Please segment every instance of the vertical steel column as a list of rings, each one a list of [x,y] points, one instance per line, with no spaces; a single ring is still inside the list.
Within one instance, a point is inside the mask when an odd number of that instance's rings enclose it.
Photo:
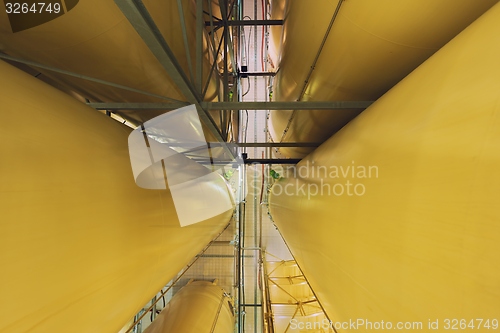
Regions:
[[[239,236],[238,248],[239,264],[239,270],[238,272],[239,276],[238,280],[239,286],[239,291],[238,296],[239,300],[238,307],[238,315],[239,327],[238,333],[243,333],[245,320],[244,319],[245,312],[244,303],[245,305],[244,290],[245,285],[244,282],[244,255],[243,250],[245,243],[245,220],[246,216],[245,211],[246,207],[245,200],[246,187],[247,179],[246,171],[247,165],[241,165],[241,187],[242,199],[239,206],[240,213],[239,226]]]

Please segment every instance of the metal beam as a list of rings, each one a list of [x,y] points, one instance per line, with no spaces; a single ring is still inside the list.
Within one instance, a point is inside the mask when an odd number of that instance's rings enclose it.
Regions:
[[[204,108],[200,104],[200,97],[192,83],[189,80],[175,56],[141,0],[115,0],[115,2],[125,16],[169,75],[176,86],[187,99],[190,104],[195,104],[201,120],[218,141],[224,142],[222,135],[212,118]],[[229,149],[225,149],[232,158],[235,155]]]
[[[339,101],[317,102],[299,102],[294,101],[290,102],[225,102],[223,103],[207,102],[202,103],[207,110],[327,110],[350,109],[365,109],[374,102],[368,101]]]
[[[332,101],[310,102],[299,102],[294,101],[290,102],[198,102],[204,110],[333,110],[363,110],[371,105],[374,101]],[[179,102],[175,103],[88,103],[88,105],[96,109],[101,110],[166,110],[164,111],[172,110],[189,105],[189,102]]]
[[[31,61],[15,57],[0,53],[0,58],[10,61],[27,65],[31,67],[34,67],[65,75],[69,76],[74,77],[88,81],[113,87],[124,90],[133,92],[144,95],[161,99],[168,100],[176,102],[180,102],[180,101],[164,96],[159,95],[143,91],[111,82],[95,78],[80,74],[50,66],[45,65]]]
[[[231,39],[229,30],[228,19],[231,14],[232,6],[228,14],[228,7],[227,0],[219,0],[219,5],[224,26],[223,34],[224,38],[224,65],[223,80],[224,92],[223,101],[229,101],[229,77],[228,60],[228,56],[231,63],[233,73],[236,73],[237,66],[235,60],[233,43]],[[228,127],[229,121],[230,116],[228,110],[221,110],[222,114],[222,119],[221,124],[223,137],[225,137],[227,142],[229,128]]]
[[[216,51],[215,32],[216,30],[214,24],[214,18],[212,10],[212,5],[211,0],[208,0],[208,12],[210,21],[210,31],[209,35],[212,47],[213,55],[213,62],[210,70],[210,74],[208,75],[206,84],[204,89],[202,93],[202,99],[205,99],[206,93],[210,83],[210,80],[214,72],[214,70],[217,65],[217,61],[219,52],[222,45],[222,38],[220,41]],[[216,93],[220,101],[220,84],[216,84]],[[221,19],[216,19],[219,20]]]
[[[223,19],[222,23],[225,27],[224,32],[224,36],[225,40],[227,37],[227,44],[229,56],[231,63],[233,71],[235,71],[237,67],[234,56],[234,50],[232,41],[230,41],[229,27],[231,21],[228,20],[230,13],[227,13],[227,0],[219,0],[219,5],[221,12],[222,17]],[[225,61],[227,64],[227,61],[225,57]]]
[[[107,110],[111,111],[122,110],[133,110],[137,111],[142,110],[163,110],[168,111],[173,110],[187,106],[192,103],[186,102],[174,102],[172,103],[87,103],[87,105],[98,110]]]
[[[141,0],[116,0],[114,1],[137,32],[167,72],[173,81],[190,103],[198,104],[198,98],[195,90],[190,83],[180,64],[178,62],[173,52],[170,48]]]
[[[204,87],[202,93],[202,99],[204,99],[207,91],[209,87],[211,78],[217,65],[217,56],[219,53],[223,43],[223,39],[221,39],[217,48],[217,50],[213,49],[213,59],[214,59],[208,76]],[[217,84],[216,87],[217,91],[217,95],[219,95],[219,84]],[[211,34],[212,38],[213,40],[213,34],[212,36]]]
[[[265,148],[282,147],[317,147],[322,143],[302,142],[284,142],[278,143],[264,142],[262,143],[234,143],[239,147],[261,147]]]
[[[302,159],[245,159],[244,162],[246,164],[295,164],[299,163]]]
[[[247,76],[276,76],[277,73],[275,72],[241,72],[237,73],[242,77]]]
[[[264,26],[279,25],[283,25],[285,21],[281,20],[229,20],[227,24],[230,26]],[[225,24],[222,22],[217,22],[216,21],[215,26],[220,26]],[[208,26],[210,25],[210,22],[205,22],[205,25]]]

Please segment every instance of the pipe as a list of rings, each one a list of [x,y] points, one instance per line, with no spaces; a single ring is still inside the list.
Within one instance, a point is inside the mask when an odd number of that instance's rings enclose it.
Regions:
[[[270,210],[275,222],[332,322],[343,322],[359,318],[371,322],[404,322],[419,323],[427,330],[438,321],[440,330],[445,330],[446,320],[481,318],[498,323],[500,284],[500,269],[497,263],[500,250],[500,212],[498,208],[500,181],[498,170],[500,163],[500,108],[497,100],[500,87],[500,44],[491,44],[500,34],[500,4],[497,4],[424,63],[364,112],[297,165],[298,175],[287,175],[273,187],[270,200]],[[357,330],[368,331],[365,325]]]

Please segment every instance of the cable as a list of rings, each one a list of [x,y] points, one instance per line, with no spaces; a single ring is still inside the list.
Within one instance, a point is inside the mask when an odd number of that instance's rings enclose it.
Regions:
[[[248,87],[244,94],[243,93],[242,97],[246,96],[249,92],[250,88],[250,82],[249,77],[247,77]]]
[[[244,45],[245,46],[244,55],[246,61],[243,61],[242,63],[247,65],[248,66],[249,51],[250,45],[250,39],[252,31],[250,28],[250,30],[248,38],[246,36],[245,26],[242,27],[243,35],[243,40],[242,45]],[[252,20],[253,19],[249,16],[245,16],[244,15],[243,20],[248,19],[248,20]]]
[[[249,116],[248,114],[248,110],[245,110],[246,116],[246,121],[244,135],[244,143],[247,143],[247,137],[248,121]],[[244,148],[245,152],[246,152],[246,147]]]
[[[261,64],[263,73],[265,71],[264,58],[264,43],[265,31],[266,27],[264,26],[262,26],[262,35],[261,54]],[[261,0],[262,10],[262,19],[265,20],[265,13],[264,4],[264,0]]]

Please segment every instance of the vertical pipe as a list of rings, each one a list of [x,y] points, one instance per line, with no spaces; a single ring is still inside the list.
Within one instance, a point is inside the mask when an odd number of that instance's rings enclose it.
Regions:
[[[229,101],[229,67],[228,69],[229,54],[228,50],[229,46],[229,31],[230,27],[227,23],[227,11],[228,9],[227,0],[219,0],[220,2],[221,13],[224,24],[223,36],[224,40],[224,61],[223,84],[223,101]],[[222,120],[221,125],[223,132],[223,136],[227,141],[227,132],[226,128],[227,118],[227,110],[222,110]]]

